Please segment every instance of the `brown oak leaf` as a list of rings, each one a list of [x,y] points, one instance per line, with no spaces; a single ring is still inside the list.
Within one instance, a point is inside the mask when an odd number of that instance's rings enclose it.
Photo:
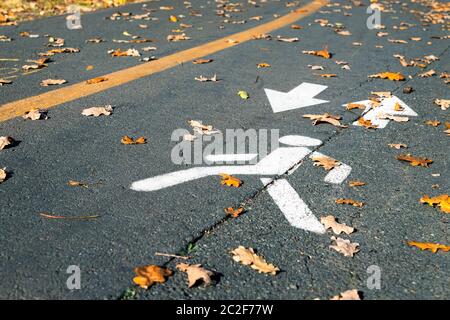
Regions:
[[[2,150],[6,147],[12,144],[14,141],[11,137],[7,136],[1,136],[0,139],[0,150]]]
[[[100,117],[98,116],[104,115],[109,116],[113,111],[113,109],[111,105],[107,105],[105,106],[93,107],[85,109],[82,111],[82,115],[89,116]]]
[[[433,163],[433,160],[425,158],[415,157],[410,154],[403,154],[396,157],[399,161],[403,161],[408,162],[412,166],[417,166],[428,167],[429,164]]]
[[[341,165],[341,163],[333,158],[322,155],[314,155],[310,158],[314,161],[314,166],[320,166],[324,168],[326,170],[330,170],[336,167],[337,166]]]
[[[341,234],[342,232],[347,234],[347,235],[352,233],[354,232],[354,228],[337,222],[334,216],[330,215],[328,215],[328,216],[320,218],[320,222],[324,225],[325,229],[329,229],[331,228],[333,232],[337,235]]]
[[[308,118],[312,120],[313,120],[312,125],[316,125],[320,123],[328,123],[338,127],[347,128],[347,126],[341,124],[339,120],[342,118],[339,116],[332,115],[328,113],[325,113],[321,115],[313,114],[307,114],[303,115],[303,118]]]
[[[335,203],[340,204],[346,204],[351,205],[356,207],[360,207],[364,206],[364,203],[362,202],[351,199],[348,199],[340,198],[335,200]]]
[[[329,300],[361,300],[361,298],[357,289],[351,289],[353,290],[348,290],[341,293],[338,295],[334,296]]]
[[[240,263],[244,265],[249,265],[252,269],[256,270],[261,273],[267,273],[272,275],[276,275],[276,273],[281,270],[272,264],[267,263],[266,260],[256,254],[252,248],[247,248],[240,246],[237,248],[230,252],[233,254],[232,259],[235,261]]]
[[[359,247],[359,243],[351,243],[350,240],[340,238],[340,237],[337,238],[333,236],[331,237],[332,243],[330,246],[330,248],[335,250],[340,253],[341,253],[345,256],[352,257],[358,252],[360,251],[358,247]]]
[[[137,276],[133,278],[133,282],[138,285],[142,288],[147,289],[155,283],[164,283],[167,277],[171,276],[174,272],[172,270],[154,265],[147,265],[149,266],[138,267],[133,270]]]
[[[188,274],[188,286],[189,288],[193,287],[196,283],[200,281],[204,283],[205,287],[211,284],[211,278],[214,274],[213,272],[202,267],[201,264],[192,265],[184,263],[180,263],[175,267],[179,270]]]

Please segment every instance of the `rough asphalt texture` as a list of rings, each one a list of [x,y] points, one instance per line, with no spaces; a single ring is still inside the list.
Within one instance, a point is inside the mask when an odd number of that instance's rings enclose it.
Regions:
[[[389,37],[376,37],[377,30],[366,29],[366,0],[363,6],[343,9],[352,2],[337,1],[341,6],[329,6],[297,23],[305,28],[296,31],[288,27],[273,32],[271,36],[300,37],[300,42],[285,43],[274,40],[253,40],[209,56],[214,62],[202,65],[187,64],[51,109],[48,120],[26,121],[20,118],[0,123],[0,136],[9,135],[18,141],[13,147],[0,151],[0,167],[7,167],[10,176],[0,187],[0,299],[116,299],[132,287],[142,299],[326,299],[348,289],[358,288],[366,299],[448,299],[450,295],[450,256],[448,252],[431,253],[406,246],[408,240],[449,244],[449,217],[437,209],[419,203],[420,196],[449,193],[449,139],[443,132],[444,126],[434,127],[424,124],[426,120],[449,121],[448,113],[432,103],[435,98],[448,99],[448,87],[439,77],[419,78],[418,73],[432,69],[439,73],[450,70],[448,41],[429,37],[449,34],[438,25],[422,27],[418,19],[397,4],[393,6],[398,12],[381,14]],[[352,166],[353,170],[348,180],[362,180],[368,184],[362,188],[350,188],[347,183],[331,185],[322,182],[326,172],[307,159],[288,179],[317,217],[332,214],[342,222],[355,227],[357,232],[345,238],[360,244],[361,251],[351,259],[329,249],[331,233],[318,235],[291,227],[262,186],[259,177],[239,176],[245,183],[240,189],[220,186],[218,177],[212,177],[154,192],[136,192],[128,189],[133,181],[182,169],[170,161],[170,152],[176,143],[169,140],[174,129],[187,128],[189,119],[198,119],[223,131],[228,128],[280,129],[280,135],[297,134],[325,140],[319,151]],[[67,46],[81,48],[81,53],[55,56],[49,66],[36,73],[13,78],[14,84],[0,87],[0,104],[54,89],[39,86],[41,79],[64,78],[71,84],[141,63],[138,58],[112,58],[106,51],[117,48],[128,49],[133,45],[112,43],[112,39],[126,39],[123,31],[155,39],[154,43],[134,45],[138,50],[149,45],[158,47],[151,55],[160,57],[247,29],[290,11],[283,1],[269,1],[257,7],[244,3],[243,12],[233,13],[231,20],[247,20],[246,24],[227,24],[213,12],[217,4],[212,1],[195,1],[192,7],[204,17],[190,16],[181,1],[147,2],[147,9],[172,4],[175,10],[151,12],[159,21],[104,20],[116,11],[145,14],[141,3],[82,15],[83,30],[66,30],[64,17],[55,17],[21,24],[17,27],[0,27],[0,32],[15,39],[11,42],[0,43],[0,58],[18,58],[21,62],[0,62],[2,68],[18,68],[47,49],[45,33],[64,38]],[[346,125],[358,118],[360,111],[345,111],[341,104],[367,99],[370,92],[390,90],[420,115],[405,123],[391,122],[385,129],[369,130],[353,126],[341,130],[325,123],[314,127],[302,114],[340,114]],[[186,275],[178,272],[163,285],[156,285],[147,291],[133,287],[133,267],[150,264],[166,265],[174,270],[177,261],[153,255],[157,252],[184,254],[189,243],[196,243],[188,263],[200,263],[222,275],[215,286],[188,289]],[[331,102],[312,107],[273,114],[263,89],[268,88],[286,92],[302,82],[310,82],[329,86],[318,98]],[[228,252],[240,245],[251,247],[283,271],[276,276],[264,275],[233,261]],[[429,168],[412,167],[395,159],[400,151],[388,147],[388,143],[406,143],[408,152],[435,160]],[[185,14],[181,22],[194,25],[185,31],[193,40],[171,43],[164,38],[179,26],[166,20],[170,14]],[[433,54],[441,59],[422,70],[416,67],[403,68],[393,56],[396,52],[411,58]],[[382,290],[371,290],[366,287],[367,267],[378,264],[382,271]],[[66,287],[68,265],[79,265],[82,272],[82,289],[70,291]],[[80,114],[85,107],[111,104],[116,108],[110,117],[88,118]],[[402,82],[368,79],[367,75],[388,70],[401,72],[414,78]],[[246,202],[247,213],[237,219],[224,219],[223,208]],[[320,26],[315,19],[328,19],[330,23],[343,23],[353,34],[347,37],[334,34],[333,28]],[[98,219],[86,221],[45,219],[40,212],[69,216],[100,215]],[[301,50],[318,50],[327,45],[334,56],[329,60],[301,54]],[[119,143],[123,135],[148,137],[147,145],[125,146]],[[308,68],[309,64],[323,65],[326,73],[336,73],[338,78],[321,78]],[[334,204],[334,200],[341,197],[365,201],[363,208]],[[212,76],[216,72],[221,81],[214,83],[201,83],[193,80],[198,75]],[[387,38],[407,40],[411,37],[422,37],[422,41],[398,44],[388,43]],[[89,183],[88,189],[67,186],[68,179]],[[20,38],[21,31],[41,34],[38,39]],[[341,70],[335,59],[350,62],[351,70]],[[402,22],[417,24],[406,30],[392,29]],[[87,44],[85,40],[99,36],[106,41],[99,44]],[[244,102],[236,93],[245,89],[251,97]],[[412,94],[402,94],[402,88],[407,85],[416,89]],[[270,62],[271,68],[257,69],[256,63]],[[13,69],[1,69],[1,77],[9,76]],[[248,18],[263,15],[259,23]],[[138,28],[140,23],[148,23],[149,29]],[[86,71],[86,65],[94,65],[94,70]]]

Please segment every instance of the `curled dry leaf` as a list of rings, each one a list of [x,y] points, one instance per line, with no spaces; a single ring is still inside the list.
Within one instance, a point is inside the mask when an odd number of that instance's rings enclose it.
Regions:
[[[2,86],[6,84],[11,84],[12,82],[12,81],[0,78],[0,86]]]
[[[359,293],[357,289],[351,289],[353,290],[348,290],[343,292],[338,295],[332,297],[330,300],[361,300]]]
[[[60,85],[66,83],[67,83],[67,81],[63,79],[45,79],[47,80],[43,80],[40,85],[46,87],[46,86],[55,85]]]
[[[320,166],[324,168],[326,170],[330,170],[336,167],[341,165],[342,164],[338,161],[330,157],[322,155],[314,155],[310,158],[314,161],[314,166]]]
[[[218,174],[222,177],[221,184],[222,185],[232,186],[237,188],[241,186],[242,185],[242,181],[239,179],[228,174],[224,173],[222,173]]]
[[[215,75],[209,78],[202,75],[198,76],[200,77],[195,77],[194,79],[200,82],[215,82],[219,81],[216,74],[213,74]]]
[[[135,140],[132,138],[126,135],[121,138],[121,143],[125,145],[134,145],[145,144],[146,142],[146,138],[142,136],[138,138]]]
[[[257,64],[257,68],[264,68],[271,67],[271,65],[267,63],[263,62],[261,63],[259,63]]]
[[[237,94],[244,100],[245,100],[249,99],[249,95],[246,91],[240,90]]]
[[[181,41],[190,40],[191,38],[185,35],[187,34],[183,33],[181,34],[169,35],[167,36],[167,40],[171,42],[176,42]]]
[[[438,196],[430,198],[428,195],[424,195],[420,200],[421,203],[425,203],[430,205],[431,206],[436,206],[440,208],[442,212],[446,213],[450,213],[450,198],[448,194],[443,194]]]
[[[244,265],[249,265],[252,269],[256,270],[261,273],[267,273],[272,275],[276,275],[276,273],[281,270],[272,264],[267,263],[266,260],[254,253],[254,250],[251,248],[247,248],[240,246],[237,248],[230,252],[233,254],[232,259],[235,261],[240,263]]]
[[[47,119],[46,113],[45,112],[40,110],[40,109],[35,108],[27,112],[23,116],[24,119],[28,119],[33,121],[43,119]]]
[[[172,270],[154,265],[147,265],[149,266],[138,267],[134,269],[135,274],[136,272],[136,277],[133,278],[133,282],[138,285],[142,288],[147,289],[155,283],[164,283],[167,277],[171,276],[174,272]]]
[[[307,66],[313,70],[324,70],[324,67],[319,65],[309,65]]]
[[[196,283],[200,281],[204,283],[205,287],[211,284],[211,278],[214,274],[213,272],[202,267],[201,264],[192,265],[184,263],[181,263],[176,266],[177,270],[187,273],[188,277],[188,286],[189,288],[193,287]]]
[[[409,241],[408,244],[409,246],[413,246],[418,248],[422,250],[429,250],[433,252],[433,253],[437,253],[438,250],[443,250],[441,251],[446,252],[450,251],[450,246],[436,243],[422,242]]]
[[[113,109],[111,105],[107,105],[105,106],[94,107],[88,108],[83,110],[81,114],[85,116],[92,116],[97,117],[102,115],[109,116],[113,111]]]
[[[341,224],[337,222],[334,216],[330,215],[328,215],[328,216],[320,218],[320,222],[324,225],[325,229],[329,229],[331,228],[333,232],[337,235],[341,234],[342,232],[348,234],[346,235],[353,233],[355,229],[344,224]]]
[[[69,185],[67,186],[76,186],[86,188],[88,188],[88,185],[86,183],[78,182],[80,181],[69,180],[67,184]]]
[[[349,183],[348,183],[350,187],[358,187],[366,185],[366,183],[361,181],[349,181]]]
[[[6,168],[0,168],[0,183],[1,183],[5,181],[7,177],[7,173]]]
[[[450,106],[450,99],[435,99],[434,102],[436,105],[440,106],[441,110],[447,110]]]
[[[335,203],[340,204],[346,204],[351,205],[356,207],[360,207],[364,206],[364,203],[362,202],[351,199],[348,199],[340,198],[335,200]]]
[[[417,166],[428,167],[428,164],[430,164],[434,161],[433,160],[425,158],[415,157],[410,154],[404,154],[397,156],[397,158],[400,162],[401,161],[409,162],[411,166]]]
[[[111,52],[110,52],[113,57],[139,57],[141,56],[138,50],[134,49],[129,49],[125,51],[121,51],[120,47],[119,49],[114,50]]]
[[[339,116],[332,115],[328,113],[325,113],[321,115],[313,114],[307,114],[303,115],[303,118],[308,118],[312,120],[313,120],[312,125],[316,125],[320,123],[328,123],[338,127],[346,128],[347,126],[341,124],[339,120],[342,118]]]
[[[12,144],[14,141],[11,137],[7,136],[1,136],[0,139],[0,150],[2,150],[6,147]]]
[[[387,79],[393,81],[401,81],[405,80],[405,78],[401,73],[387,72],[383,72],[381,73],[373,74],[368,76],[368,78],[376,78]]]
[[[189,120],[188,122],[191,127],[192,127],[195,134],[202,135],[210,135],[214,134],[219,133],[219,131],[214,129],[212,125],[203,125],[201,121],[193,120]]]
[[[420,74],[417,76],[424,78],[428,78],[433,76],[436,75],[436,71],[432,69],[433,70],[430,70],[426,72]]]
[[[406,144],[398,143],[392,143],[388,144],[389,147],[394,148],[398,150],[402,148],[407,148],[407,145]]]
[[[346,104],[346,110],[361,109],[363,110],[367,107],[363,104],[351,103],[347,103],[349,104]]]
[[[305,54],[312,55],[322,57],[326,59],[330,59],[332,55],[331,54],[328,50],[326,46],[323,50],[313,51],[315,50],[305,50],[301,52]]]
[[[240,216],[244,211],[244,208],[240,207],[241,208],[234,209],[233,207],[229,207],[225,209],[224,210],[226,214],[232,216],[230,217],[236,218]]]
[[[378,119],[387,119],[392,120],[396,122],[408,122],[409,120],[409,118],[408,117],[396,116],[383,113],[382,113],[377,116]]]
[[[108,78],[104,77],[95,77],[97,78],[90,79],[86,81],[86,84],[95,84],[103,82],[108,81]]]
[[[193,60],[192,63],[195,64],[204,64],[209,63],[213,61],[213,59],[195,59],[197,60]]]
[[[277,40],[283,42],[289,42],[287,43],[298,42],[299,40],[299,38],[297,37],[288,38],[280,36],[277,36]]]
[[[344,255],[344,256],[353,257],[356,253],[360,251],[358,247],[359,247],[359,243],[351,243],[350,240],[340,238],[340,237],[337,238],[333,236],[331,237],[332,243],[329,247]]]
[[[337,74],[332,74],[326,73],[328,74],[315,74],[315,75],[325,78],[332,78],[337,77]]]

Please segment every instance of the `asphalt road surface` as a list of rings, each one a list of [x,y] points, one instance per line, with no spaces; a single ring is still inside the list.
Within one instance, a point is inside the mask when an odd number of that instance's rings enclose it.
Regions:
[[[443,132],[450,113],[434,103],[434,99],[450,99],[448,85],[440,74],[450,71],[448,19],[441,23],[425,23],[423,13],[431,10],[424,2],[383,3],[380,22],[386,29],[369,29],[366,25],[368,0],[359,5],[348,1],[337,1],[309,13],[295,23],[303,28],[294,30],[290,24],[270,32],[272,39],[243,41],[205,56],[213,62],[205,64],[185,63],[66,102],[48,109],[48,120],[32,121],[17,117],[0,122],[0,136],[12,136],[16,142],[0,152],[0,168],[5,167],[9,177],[0,185],[0,299],[117,299],[124,296],[145,299],[327,299],[349,289],[358,289],[364,299],[448,299],[450,295],[450,252],[422,251],[407,244],[408,240],[450,245],[448,214],[418,201],[424,195],[449,194],[449,136]],[[131,67],[149,65],[170,55],[261,25],[307,5],[309,1],[255,1],[226,7],[228,17],[215,14],[222,2],[193,0],[191,10],[181,1],[163,0],[124,6],[81,15],[82,30],[68,30],[64,15],[0,28],[0,32],[13,40],[0,43],[0,77],[14,82],[0,87],[0,116],[4,105]],[[280,136],[299,135],[322,140],[322,146],[310,147],[353,168],[347,180],[337,185],[323,181],[328,172],[305,157],[294,172],[284,172],[274,178],[288,182],[317,218],[331,214],[357,231],[340,237],[359,243],[360,251],[350,258],[330,248],[332,233],[319,234],[292,227],[257,175],[234,175],[244,182],[240,188],[222,186],[216,175],[149,192],[130,190],[132,182],[200,165],[174,164],[170,155],[177,142],[170,140],[173,131],[180,128],[191,130],[188,120],[199,120],[225,133],[226,129],[278,129]],[[363,110],[345,110],[344,104],[368,99],[372,91],[390,91],[418,114],[405,122],[390,121],[385,128],[369,129],[353,125]],[[165,282],[145,290],[133,285],[134,267],[154,264],[174,269],[178,262],[198,263],[220,275],[212,286],[188,288],[186,274],[177,272]],[[304,82],[327,86],[316,98],[329,102],[274,114],[264,89],[287,92]],[[230,251],[240,246],[251,247],[281,270],[276,276],[260,273],[231,259]],[[21,69],[48,49],[46,35],[65,39],[65,46],[81,49],[79,53],[54,55],[48,66],[31,73]],[[341,116],[345,129],[327,123],[314,125],[302,115],[325,113]],[[415,167],[395,159],[402,152],[434,160],[428,168]],[[423,67],[402,67],[394,53],[411,59],[432,55],[438,58]],[[110,116],[86,117],[80,114],[84,108],[110,104],[115,109]],[[67,289],[67,268],[73,264],[81,269],[81,289]],[[380,267],[381,289],[367,287],[368,266]],[[193,25],[183,31],[192,39],[172,43],[165,38],[182,27],[180,23]],[[402,72],[405,82],[367,77],[383,71]],[[137,48],[142,57],[112,57],[107,50]],[[148,138],[147,144],[129,146],[119,143],[124,135]],[[224,208],[244,205],[246,212],[237,218],[225,218]],[[365,203],[362,208],[334,203],[337,198],[351,198]],[[326,47],[332,54],[331,59],[301,53],[305,50],[320,50]],[[152,39],[152,43],[118,43],[113,40],[131,40],[130,34]],[[67,85],[40,87],[42,79],[67,79]],[[148,13],[152,19],[133,19],[123,13],[117,20],[107,19],[119,11],[134,17]],[[191,256],[187,261],[154,254],[158,252]],[[216,74],[220,82],[201,82],[193,79],[201,75],[210,77]],[[88,188],[68,186],[69,179],[86,183]],[[404,143],[409,147],[400,151],[388,146],[393,143]],[[348,181],[365,181],[363,187],[349,187]],[[279,42],[276,37],[299,38],[297,42]],[[36,39],[19,36],[23,31],[40,35]],[[417,75],[434,69],[437,74],[426,78]],[[244,89],[250,97],[244,101],[236,92]],[[442,124],[434,128],[424,122],[437,119]],[[344,70],[336,61],[347,61],[351,70]],[[335,30],[341,27],[352,35],[339,35]],[[97,36],[105,41],[98,43],[85,42]],[[177,23],[169,21],[170,14],[180,16]],[[147,62],[140,59],[154,55],[158,60]],[[45,218],[41,213],[64,217],[60,219]],[[402,89],[409,85],[415,90],[407,95]],[[84,216],[98,216],[87,220],[69,219]],[[324,70],[312,70],[308,65],[323,66]],[[142,49],[150,46],[158,48],[148,53]],[[268,63],[271,67],[257,68],[258,63]],[[174,6],[173,10],[160,10],[161,6]],[[337,75],[330,78],[318,76],[324,73]],[[408,43],[395,43],[388,40],[404,40]]]

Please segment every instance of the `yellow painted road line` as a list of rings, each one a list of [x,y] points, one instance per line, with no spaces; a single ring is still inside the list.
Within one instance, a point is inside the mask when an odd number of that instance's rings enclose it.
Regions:
[[[142,64],[115,72],[102,76],[109,80],[94,84],[87,84],[85,81],[20,100],[8,103],[0,106],[0,122],[8,120],[22,115],[33,108],[49,109],[61,104],[94,94],[129,82],[138,79],[163,71],[183,63],[209,55],[253,39],[253,36],[261,34],[268,33],[293,23],[315,12],[325,5],[329,3],[329,0],[315,0],[279,18],[252,28],[217,40],[192,48],[181,51],[147,63]],[[229,38],[236,41],[233,43],[228,43]]]

